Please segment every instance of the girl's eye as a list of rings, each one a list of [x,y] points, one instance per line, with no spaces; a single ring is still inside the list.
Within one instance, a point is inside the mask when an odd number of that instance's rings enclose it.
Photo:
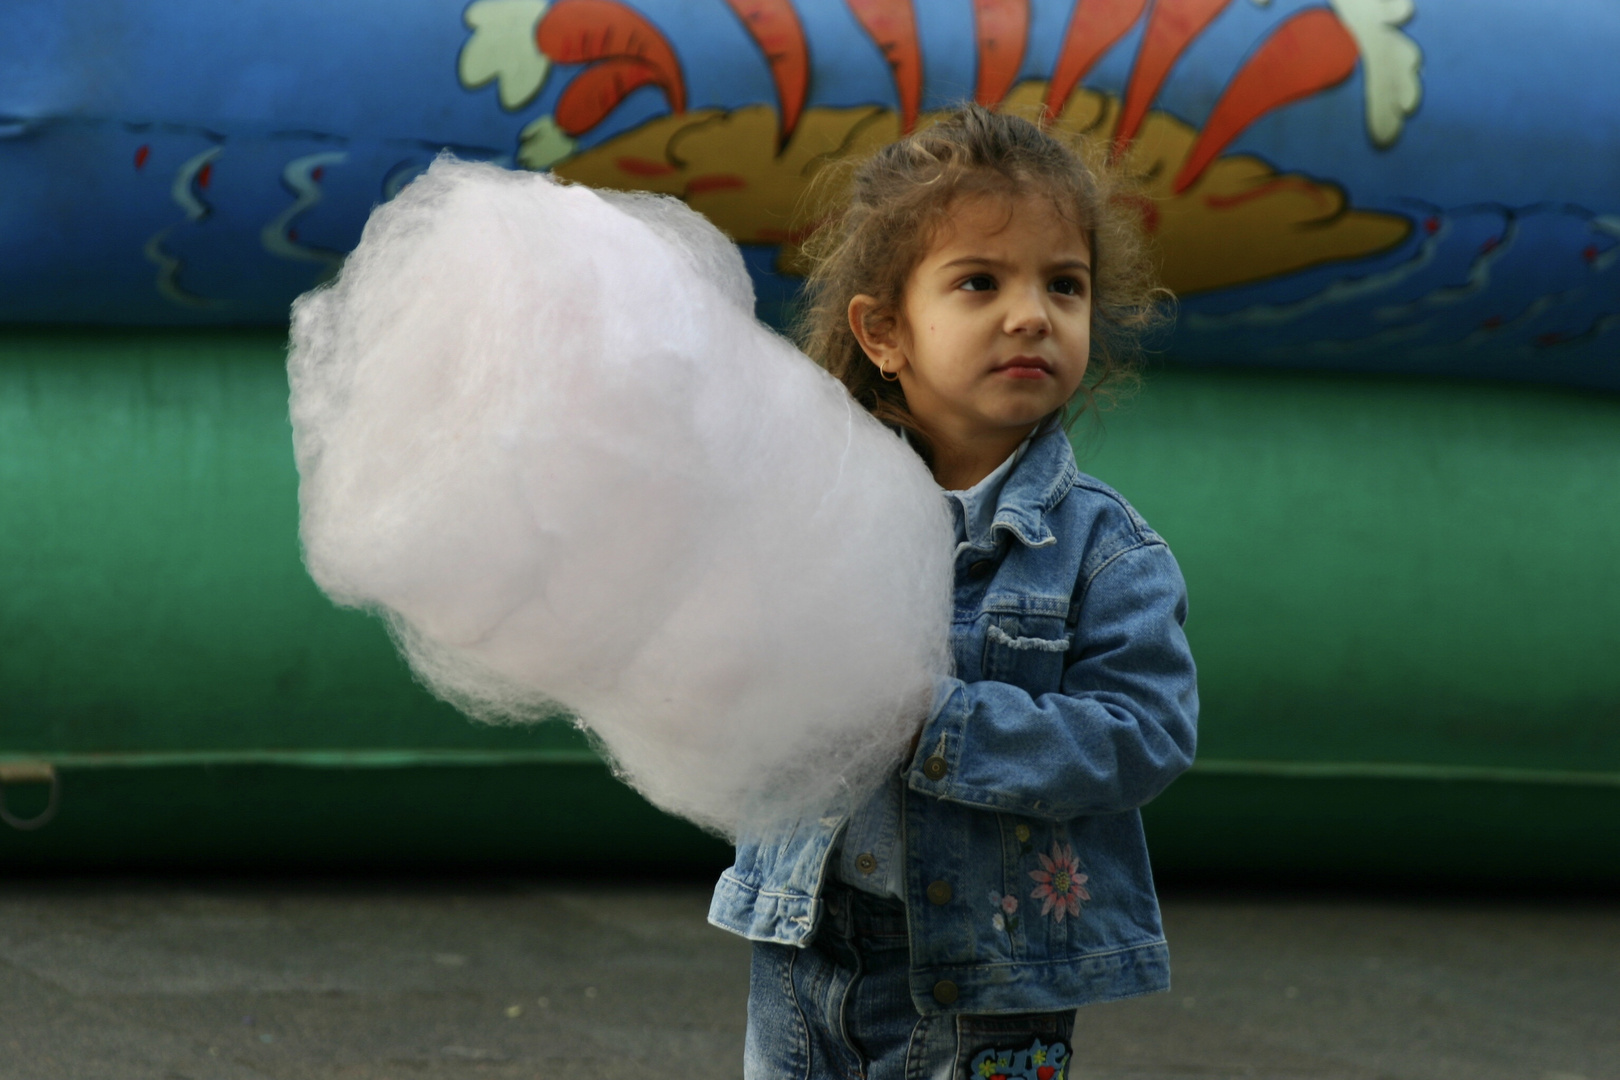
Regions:
[[[1083,285],[1076,277],[1064,276],[1053,280],[1049,286],[1049,291],[1067,295],[1076,296],[1081,294],[1083,290]]]
[[[989,291],[995,289],[996,285],[994,277],[987,274],[976,274],[962,282],[960,288],[969,291]]]

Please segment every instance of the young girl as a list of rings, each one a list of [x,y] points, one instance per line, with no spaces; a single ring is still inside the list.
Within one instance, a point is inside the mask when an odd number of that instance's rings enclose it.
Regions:
[[[972,107],[884,149],[855,175],[850,205],[816,240],[803,345],[874,415],[901,430],[930,465],[957,522],[953,676],[940,684],[908,765],[852,814],[802,824],[789,834],[745,838],[715,891],[710,921],[755,941],[744,1074],[753,1078],[1073,1078],[1077,1053],[1071,1039],[1075,1007],[1168,989],[1168,959],[1138,810],[1192,762],[1197,706],[1194,667],[1183,631],[1184,581],[1166,545],[1115,491],[1078,472],[1064,425],[1073,402],[1091,403],[1096,386],[1128,371],[1131,338],[1149,319],[1154,299],[1132,231],[1132,212],[1071,149],[1026,121]]]

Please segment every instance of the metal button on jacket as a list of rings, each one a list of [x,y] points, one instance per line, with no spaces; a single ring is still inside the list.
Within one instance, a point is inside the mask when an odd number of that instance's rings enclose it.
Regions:
[[[949,883],[942,880],[936,880],[927,886],[926,894],[930,902],[937,906],[945,905],[952,899],[953,891]]]
[[[939,980],[932,989],[933,996],[940,1005],[950,1005],[957,1000],[959,992],[957,984],[949,980]]]
[[[856,868],[863,874],[870,874],[874,872],[877,866],[877,861],[872,853],[863,853],[858,855],[855,861]]]
[[[924,761],[923,770],[924,774],[928,779],[938,781],[946,775],[948,767],[944,758],[935,754]]]
[[[974,580],[979,580],[989,575],[993,570],[995,565],[992,560],[985,559],[972,562],[968,568],[968,576]]]

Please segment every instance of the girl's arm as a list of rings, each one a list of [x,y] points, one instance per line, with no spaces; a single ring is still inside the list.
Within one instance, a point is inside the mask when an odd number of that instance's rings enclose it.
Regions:
[[[1157,538],[1120,555],[1095,574],[1086,588],[1060,692],[1034,696],[1006,682],[943,679],[905,779],[912,790],[951,801],[1048,820],[1125,811],[1146,804],[1193,762],[1198,705],[1194,665],[1182,627],[1186,616],[1186,587],[1170,550]]]

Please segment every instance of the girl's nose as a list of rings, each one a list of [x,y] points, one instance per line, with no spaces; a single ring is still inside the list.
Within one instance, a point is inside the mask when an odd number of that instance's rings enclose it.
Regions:
[[[1011,305],[1008,311],[1005,325],[1008,333],[1034,337],[1043,337],[1051,331],[1051,322],[1046,308],[1044,291],[1022,290],[1013,296]]]

